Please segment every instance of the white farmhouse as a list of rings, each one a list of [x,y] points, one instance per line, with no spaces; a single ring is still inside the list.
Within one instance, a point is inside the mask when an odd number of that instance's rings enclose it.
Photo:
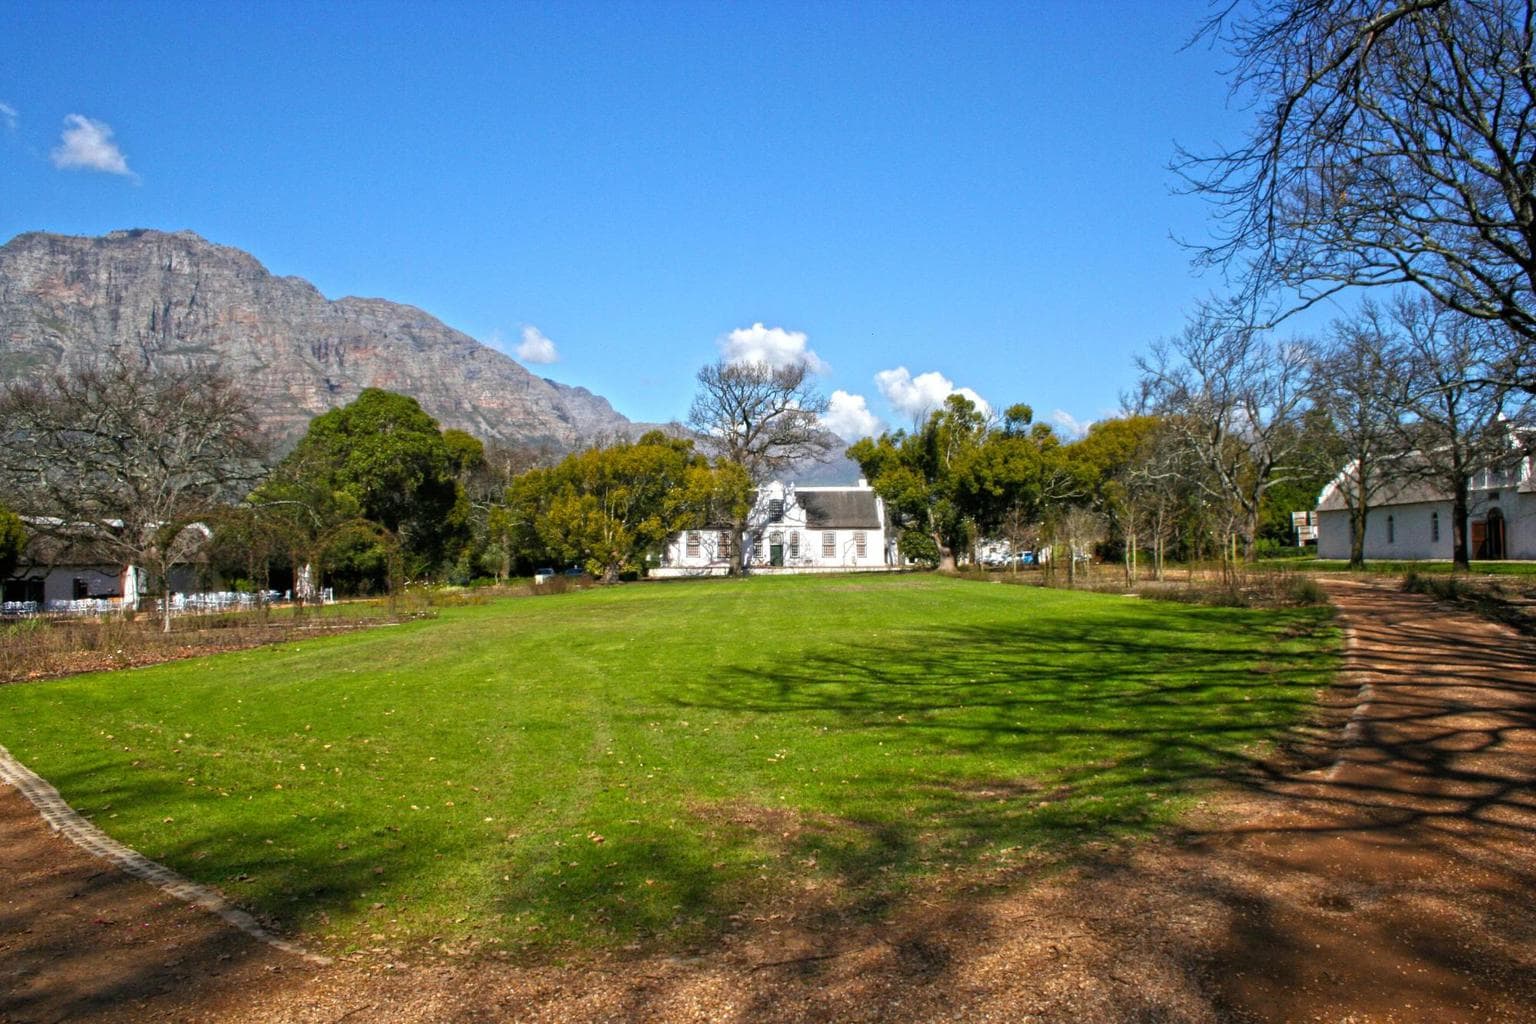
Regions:
[[[880,571],[901,567],[896,539],[888,529],[884,503],[865,480],[852,487],[804,486],[774,481],[759,488],[742,542],[747,545],[746,565],[754,572]],[[718,525],[674,534],[665,545],[661,566],[650,571],[652,577],[723,575],[729,570],[733,540],[729,526]]]
[[[1506,467],[1483,469],[1469,478],[1469,504],[1466,528],[1470,558],[1479,560],[1536,559],[1536,476],[1531,455],[1525,455]],[[1364,552],[1366,559],[1449,559],[1453,557],[1452,496],[1432,483],[1407,479],[1385,488],[1371,503],[1367,520]],[[1318,557],[1332,559],[1350,558],[1350,518],[1340,483],[1353,468],[1349,467],[1321,491],[1317,509]]]

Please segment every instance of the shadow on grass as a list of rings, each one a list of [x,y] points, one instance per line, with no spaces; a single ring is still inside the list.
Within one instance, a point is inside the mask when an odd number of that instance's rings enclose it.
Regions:
[[[1187,609],[1165,616],[1128,608],[1080,628],[1059,620],[934,625],[891,643],[817,648],[777,663],[763,657],[669,689],[678,709],[710,709],[749,729],[779,721],[805,747],[741,780],[748,799],[653,813],[595,806],[607,834],[565,839],[560,856],[509,859],[500,907],[509,918],[526,912],[539,928],[698,945],[725,936],[741,917],[789,916],[813,940],[806,954],[763,965],[766,982],[743,999],[749,1016],[769,1017],[798,1000],[811,1010],[853,924],[894,918],[902,926],[871,969],[896,979],[871,991],[886,1021],[947,1019],[909,994],[916,985],[945,989],[975,950],[951,936],[986,932],[988,908],[957,890],[976,880],[1036,877],[1042,858],[1068,858],[1087,880],[1072,893],[1096,903],[1058,908],[1106,951],[1135,951],[1154,967],[1197,980],[1216,1020],[1310,1019],[1321,1006],[1352,1006],[1383,1020],[1407,1005],[1465,1002],[1469,994],[1527,1008],[1536,997],[1536,974],[1498,938],[1534,935],[1527,908],[1536,813],[1531,767],[1536,708],[1530,644],[1459,635],[1414,610],[1377,636],[1368,715],[1328,753],[1340,769],[1302,774],[1254,745],[1315,740],[1302,721],[1337,659],[1317,636],[1323,616]],[[315,906],[366,903],[382,870],[402,870],[406,847],[445,839],[417,825],[361,854],[339,855],[311,819],[276,823],[244,860],[230,853],[217,871],[252,873],[264,905],[310,928]],[[1218,778],[1261,800],[1266,813],[1179,828],[1166,797],[1199,791]],[[935,917],[925,932],[895,909],[903,893],[930,883],[968,918]],[[1101,841],[1167,827],[1173,832],[1176,866]],[[1113,1019],[1176,1019],[1126,977]],[[664,1011],[671,988],[637,987],[634,1018]],[[1423,974],[1378,980],[1397,955],[1425,965]],[[1454,687],[1426,689],[1432,662],[1453,667]],[[1457,908],[1456,942],[1447,941],[1439,905]],[[1185,920],[1219,922],[1207,933],[1186,932]],[[789,883],[809,877],[823,884],[810,896]],[[1119,896],[1138,890],[1148,903],[1122,907]],[[1147,953],[1146,927],[1159,928],[1155,955]],[[116,799],[170,800],[170,791]]]
[[[1315,636],[1328,625],[1326,613],[1305,610],[1283,614],[1202,609],[1153,612],[1141,606],[1120,614],[1097,612],[1085,629],[1059,617],[1015,624],[948,624],[906,634],[897,642],[863,648],[824,648],[766,669],[735,668],[693,683],[673,695],[677,705],[761,719],[805,721],[824,744],[849,751],[836,772],[793,782],[805,818],[793,830],[764,838],[834,882],[854,913],[878,913],[915,878],[983,861],[1004,866],[1010,856],[1068,855],[1081,846],[1148,832],[1170,821],[1175,799],[1215,778],[1266,772],[1256,744],[1286,741],[1338,660]]]
[[[602,784],[580,797],[578,809],[541,843],[507,842],[504,863],[485,863],[484,844],[465,854],[463,831],[479,827],[479,816],[405,813],[388,825],[311,798],[254,793],[255,808],[238,816],[199,814],[188,804],[219,797],[137,776],[130,791],[108,792],[89,764],[53,779],[85,812],[112,810],[126,820],[236,821],[249,834],[127,836],[142,852],[222,891],[278,931],[321,938],[334,932],[383,947],[438,934],[446,943],[470,940],[451,913],[422,916],[422,866],[438,856],[470,862],[449,884],[463,887],[464,912],[509,946],[615,945],[637,940],[675,947],[703,943],[811,887],[798,913],[877,918],[914,885],[974,865],[1003,869],[1156,829],[1171,821],[1178,798],[1217,776],[1260,769],[1253,744],[1287,736],[1335,661],[1315,635],[1327,618],[1317,610],[1271,613],[1135,604],[1099,606],[1083,625],[1056,613],[1012,622],[942,623],[860,645],[809,645],[779,663],[750,650],[713,676],[666,684],[659,699],[776,733],[789,748],[782,763],[754,767],[722,798],[637,805]],[[484,926],[487,905],[499,920]]]

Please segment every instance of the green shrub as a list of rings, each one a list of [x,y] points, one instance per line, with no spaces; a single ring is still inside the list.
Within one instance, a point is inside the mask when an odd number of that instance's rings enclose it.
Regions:
[[[936,567],[940,560],[939,549],[931,536],[918,530],[907,530],[902,533],[900,541],[900,551],[904,557],[928,568]]]
[[[1310,576],[1299,575],[1292,578],[1289,582],[1290,597],[1295,604],[1306,606],[1319,605],[1328,603],[1327,595],[1321,585]]]
[[[1472,599],[1479,596],[1476,588],[1455,576],[1425,575],[1415,571],[1409,571],[1403,580],[1403,592],[1422,594],[1438,600],[1453,601]]]

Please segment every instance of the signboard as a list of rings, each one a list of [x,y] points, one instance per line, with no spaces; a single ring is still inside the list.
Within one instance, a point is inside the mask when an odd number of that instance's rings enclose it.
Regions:
[[[1297,546],[1303,546],[1308,543],[1317,542],[1317,516],[1315,512],[1306,511],[1304,512],[1292,512],[1291,518]]]

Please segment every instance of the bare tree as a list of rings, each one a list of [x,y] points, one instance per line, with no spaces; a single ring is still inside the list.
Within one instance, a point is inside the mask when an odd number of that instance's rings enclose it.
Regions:
[[[1188,506],[1200,469],[1192,465],[1188,446],[1180,441],[1181,431],[1171,429],[1166,422],[1161,422],[1140,446],[1125,476],[1128,512],[1134,523],[1133,533],[1142,534],[1151,541],[1154,563],[1154,579],[1161,583],[1164,579],[1168,542],[1176,538],[1182,515]],[[1128,582],[1135,583],[1133,567]]]
[[[1403,460],[1401,421],[1404,414],[1403,350],[1394,337],[1395,331],[1376,304],[1367,301],[1355,317],[1334,323],[1331,342],[1318,356],[1311,370],[1311,394],[1316,412],[1327,420],[1337,444],[1318,448],[1323,457],[1339,460],[1331,467],[1339,473],[1329,485],[1343,498],[1349,517],[1351,536],[1350,567],[1363,568],[1366,529],[1370,510],[1384,491],[1392,486]]]
[[[1138,358],[1144,404],[1166,419],[1166,424],[1205,472],[1195,478],[1218,504],[1231,506],[1247,559],[1254,559],[1262,502],[1267,489],[1287,479],[1296,471],[1302,433],[1294,427],[1306,401],[1305,370],[1311,358],[1308,345],[1300,341],[1271,341],[1264,331],[1236,325],[1209,309],[1192,318],[1180,337],[1153,344],[1150,358]]]
[[[1529,418],[1530,400],[1519,401],[1507,386],[1486,382],[1489,353],[1496,353],[1502,325],[1480,322],[1447,309],[1428,298],[1400,296],[1391,308],[1391,318],[1401,335],[1406,371],[1401,400],[1409,416],[1402,425],[1400,446],[1411,453],[1402,464],[1404,474],[1421,478],[1452,497],[1453,568],[1469,570],[1471,553],[1467,533],[1470,504],[1470,482],[1472,475],[1518,458],[1513,431]]]
[[[1106,537],[1107,523],[1101,514],[1083,505],[1074,505],[1067,508],[1056,517],[1054,533],[1065,549],[1068,586],[1076,588],[1079,568],[1091,578],[1092,548]]]
[[[208,538],[207,530],[197,522],[223,503],[239,498],[262,473],[260,444],[249,399],[226,377],[209,367],[195,367],[172,375],[115,353],[95,366],[38,383],[14,384],[0,394],[0,423],[4,424],[4,443],[0,445],[0,489],[15,508],[67,541],[81,541],[147,573],[160,587],[165,630],[170,631],[170,570],[194,557]]]
[[[719,459],[744,469],[752,485],[759,485],[786,469],[805,462],[825,460],[838,440],[819,425],[819,416],[827,410],[827,402],[814,385],[808,365],[801,363],[775,368],[761,362],[729,363],[722,361],[703,367],[696,376],[700,387],[691,406],[687,424],[696,432],[700,448]],[[743,571],[747,546],[743,540],[751,504],[738,503],[732,515],[732,573]]]
[[[1179,149],[1173,166],[1194,192],[1212,199],[1223,230],[1214,243],[1195,246],[1197,263],[1237,270],[1251,299],[1290,288],[1300,299],[1283,314],[1354,286],[1411,284],[1465,317],[1505,324],[1512,342],[1508,360],[1496,368],[1519,387],[1536,392],[1536,197],[1536,74],[1531,73],[1536,7],[1532,0],[1233,0],[1206,23],[1196,38],[1215,38],[1234,56],[1231,92],[1258,114],[1242,144],[1206,155]]]

